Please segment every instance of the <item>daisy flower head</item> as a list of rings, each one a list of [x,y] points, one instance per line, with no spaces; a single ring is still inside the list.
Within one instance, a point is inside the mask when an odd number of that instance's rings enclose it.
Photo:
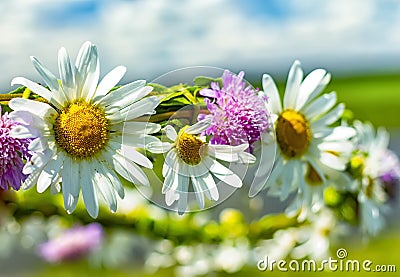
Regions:
[[[205,205],[205,198],[215,201],[221,201],[231,194],[232,190],[221,190],[225,188],[220,182],[216,182],[216,178],[234,189],[241,187],[243,183],[239,176],[229,168],[221,163],[225,162],[246,164],[255,162],[255,157],[246,151],[249,146],[248,144],[243,144],[235,146],[227,145],[220,145],[208,143],[204,137],[199,135],[211,126],[211,119],[207,118],[193,125],[183,127],[177,132],[171,125],[167,125],[164,129],[167,137],[171,142],[154,143],[150,146],[155,153],[158,143],[160,153],[166,153],[162,170],[162,174],[164,178],[162,192],[165,196],[165,203],[169,207],[177,201],[177,207],[171,207],[181,215],[187,210],[188,198],[194,196],[197,200],[200,209],[204,209]],[[191,192],[189,186],[192,183],[193,192]]]
[[[212,82],[209,88],[201,89],[200,94],[206,97],[205,102],[210,113],[209,115],[199,114],[199,120],[209,117],[212,121],[211,126],[204,131],[204,134],[211,135],[210,143],[214,144],[237,145],[248,143],[251,153],[254,147],[253,144],[261,139],[261,134],[267,131],[270,127],[268,113],[264,106],[264,99],[258,95],[257,91],[243,79],[245,73],[242,71],[237,75],[225,70],[222,76],[222,86],[217,82]]]
[[[299,62],[295,61],[290,70],[282,102],[276,86],[270,75],[264,74],[263,79],[263,91],[259,93],[269,98],[265,105],[272,114],[277,147],[275,163],[268,180],[261,187],[257,182],[250,190],[250,194],[254,195],[264,188],[268,188],[270,194],[280,196],[281,200],[286,199],[291,192],[297,192],[294,202],[296,208],[300,208],[303,203],[307,205],[316,205],[315,200],[312,196],[316,190],[322,191],[332,173],[345,170],[353,145],[349,139],[355,135],[354,129],[346,126],[331,127],[331,124],[339,120],[344,110],[344,104],[336,105],[337,96],[335,92],[320,94],[330,80],[330,74],[322,69],[313,70],[303,81],[303,72]],[[261,165],[257,173],[258,177],[270,174]],[[272,143],[270,147],[276,147]],[[323,201],[321,196],[319,201]],[[294,210],[292,206],[289,210]]]
[[[389,134],[385,129],[379,128],[376,132],[371,123],[362,123],[359,121],[355,121],[354,126],[357,132],[357,136],[355,140],[357,147],[353,154],[350,164],[350,169],[356,180],[356,186],[358,193],[358,199],[360,206],[360,217],[362,229],[366,234],[375,235],[384,227],[384,214],[388,207],[387,203],[389,196],[390,188],[398,185],[400,178],[400,163],[398,157],[393,152],[388,149],[389,139]]]
[[[7,112],[2,115],[2,109],[0,105],[0,149],[1,147],[0,156],[0,188],[4,190],[11,188],[15,190],[19,190],[22,182],[28,177],[21,172],[24,165],[23,160],[28,160],[31,156],[28,146],[32,139],[22,139],[11,137],[10,134],[11,130],[20,124],[10,118]]]
[[[14,78],[11,85],[18,84],[25,86],[46,100],[46,103],[20,98],[12,99],[8,105],[14,110],[9,116],[22,124],[10,131],[13,137],[22,139],[34,138],[28,147],[33,153],[32,157],[23,169],[23,174],[30,174],[22,186],[26,189],[36,184],[38,192],[43,192],[49,187],[58,188],[61,181],[65,208],[69,214],[74,211],[81,191],[88,212],[92,217],[97,218],[99,206],[98,197],[100,194],[113,212],[117,209],[116,196],[124,198],[124,190],[118,175],[136,184],[149,185],[148,178],[137,164],[151,168],[152,163],[135,149],[159,140],[148,134],[158,131],[159,125],[130,121],[141,116],[153,113],[160,100],[155,96],[146,97],[153,89],[145,85],[145,81],[135,81],[110,92],[126,72],[126,68],[121,66],[116,67],[99,82],[99,65],[97,47],[90,42],[85,42],[79,51],[76,63],[72,64],[65,48],[60,48],[58,61],[60,76],[59,80],[34,57],[31,58],[34,66],[48,87],[44,87],[23,77]]]

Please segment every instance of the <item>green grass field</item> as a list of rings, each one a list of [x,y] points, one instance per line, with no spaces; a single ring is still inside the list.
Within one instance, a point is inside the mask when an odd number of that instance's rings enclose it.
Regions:
[[[370,121],[376,126],[395,127],[400,127],[400,74],[398,75],[368,76],[348,78],[338,79],[333,78],[330,85],[327,87],[327,91],[332,90],[337,92],[339,101],[345,103],[347,108],[353,111],[355,118]]]

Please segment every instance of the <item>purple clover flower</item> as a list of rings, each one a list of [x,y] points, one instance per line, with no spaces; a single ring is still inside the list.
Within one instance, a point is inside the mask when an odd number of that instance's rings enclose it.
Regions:
[[[22,182],[28,177],[21,172],[24,165],[23,159],[28,160],[31,156],[28,146],[32,139],[18,139],[10,136],[10,131],[19,124],[10,118],[8,117],[8,113],[1,115],[2,110],[0,105],[0,189],[7,190],[11,187],[16,190],[19,190]]]
[[[198,121],[210,117],[212,118],[212,124],[204,133],[204,135],[212,135],[209,143],[216,144],[222,144],[236,146],[247,142],[250,146],[249,148],[252,153],[253,148],[252,144],[260,139],[262,133],[269,129],[268,115],[265,105],[265,99],[258,95],[257,91],[254,89],[243,80],[244,75],[243,71],[236,75],[233,74],[226,69],[222,76],[222,89],[217,82],[213,82],[210,89],[201,89],[200,94],[207,97],[205,102],[210,113],[209,115],[199,114]]]
[[[382,183],[383,187],[388,195],[390,200],[396,199],[397,192],[400,179],[400,162],[396,154],[389,150],[385,150],[387,151],[381,153],[381,156],[379,160],[379,167],[378,178]]]
[[[40,256],[42,256],[47,262],[54,263],[76,259],[86,255],[100,246],[103,240],[103,230],[101,225],[97,223],[92,223],[85,226],[77,226],[67,230],[59,236],[51,240],[40,245],[38,251]]]

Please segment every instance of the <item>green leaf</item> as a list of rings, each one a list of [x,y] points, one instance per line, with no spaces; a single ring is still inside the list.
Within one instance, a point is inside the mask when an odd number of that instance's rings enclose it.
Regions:
[[[185,94],[185,91],[176,91],[178,92],[174,92],[169,94],[162,99],[161,102],[162,103],[166,102],[176,97],[177,97],[181,96]]]
[[[24,92],[26,88],[25,86],[20,86],[22,87],[19,87],[14,90],[9,92],[8,94],[20,94],[24,93]]]
[[[194,83],[196,86],[206,87],[209,87],[212,82],[218,82],[221,88],[222,84],[222,78],[212,78],[204,76],[200,76],[193,79]]]
[[[149,83],[148,86],[152,86],[153,88],[153,92],[158,93],[156,94],[165,93],[170,93],[170,89],[162,85],[154,83]]]

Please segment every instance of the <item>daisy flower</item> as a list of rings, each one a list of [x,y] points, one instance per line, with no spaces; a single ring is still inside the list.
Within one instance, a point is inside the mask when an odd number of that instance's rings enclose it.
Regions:
[[[245,152],[249,145],[243,144],[237,146],[223,145],[216,145],[207,143],[204,137],[198,136],[211,125],[211,119],[204,119],[191,126],[185,126],[177,133],[173,127],[168,125],[164,128],[166,135],[173,143],[165,142],[159,145],[158,153],[167,152],[163,166],[162,172],[164,179],[162,191],[165,196],[166,205],[170,206],[176,201],[178,201],[178,213],[183,214],[187,207],[189,188],[190,180],[191,182],[200,208],[204,209],[204,195],[210,200],[218,201],[219,197],[219,192],[213,176],[233,187],[237,188],[242,186],[242,180],[232,171],[217,161],[217,159],[228,162],[253,163],[255,161],[255,157],[249,153]],[[151,147],[155,153],[157,143],[152,143]]]
[[[400,177],[400,163],[398,158],[392,151],[388,150],[389,138],[387,131],[381,128],[376,132],[370,123],[362,123],[355,120],[354,125],[357,132],[356,142],[357,148],[351,160],[351,170],[356,179],[356,188],[358,192],[358,200],[360,204],[360,214],[362,230],[366,233],[373,235],[377,234],[384,227],[384,219],[383,214],[387,208],[388,195],[386,191],[388,185],[398,184]]]
[[[28,147],[34,154],[23,170],[23,174],[29,174],[23,185],[26,190],[37,183],[37,190],[41,193],[49,187],[55,186],[61,181],[65,208],[69,214],[74,211],[81,191],[88,213],[95,219],[98,214],[98,194],[102,196],[112,211],[117,209],[116,193],[119,197],[124,198],[124,190],[117,174],[134,183],[149,186],[148,178],[138,165],[151,168],[152,164],[148,158],[138,152],[135,148],[143,148],[149,142],[159,141],[149,134],[159,131],[159,125],[150,123],[132,122],[132,120],[143,115],[152,114],[160,99],[154,96],[144,98],[153,89],[145,85],[145,81],[138,81],[125,85],[114,91],[109,92],[120,80],[126,72],[126,67],[118,66],[104,77],[99,84],[99,67],[97,47],[89,42],[85,42],[80,50],[75,65],[71,64],[69,56],[63,47],[59,52],[59,61],[60,81],[34,57],[31,58],[34,66],[47,85],[49,89],[22,77],[13,78],[12,85],[19,84],[27,87],[45,99],[46,103],[20,98],[12,99],[8,105],[14,110],[9,116],[22,124],[10,131],[14,138],[35,138]]]
[[[65,261],[79,258],[93,251],[100,246],[103,240],[103,230],[100,224],[92,223],[85,226],[76,226],[68,230],[56,237],[44,243],[40,244],[38,249],[39,255],[49,262],[53,263]]]
[[[319,95],[330,80],[330,74],[322,69],[313,70],[303,81],[303,72],[297,60],[290,69],[286,89],[282,104],[275,84],[269,75],[263,74],[263,93],[268,99],[266,106],[267,110],[271,112],[274,125],[277,148],[275,164],[266,183],[253,183],[249,195],[254,197],[262,188],[269,188],[269,194],[279,195],[282,200],[286,199],[291,192],[297,191],[297,196],[289,210],[298,209],[304,204],[309,205],[316,205],[314,194],[322,195],[323,189],[332,173],[345,170],[353,145],[349,140],[355,133],[353,128],[342,126],[333,128],[329,126],[338,120],[344,111],[344,105],[340,104],[334,107],[337,99],[335,92]],[[255,177],[267,179],[270,167],[261,165]],[[275,147],[272,135],[263,142],[266,149]],[[319,203],[323,201],[322,197],[317,197]],[[269,154],[272,151],[264,151]]]
[[[11,119],[7,113],[2,114],[2,109],[0,105],[0,149],[1,147],[0,156],[0,188],[4,190],[11,188],[15,190],[19,190],[22,182],[28,177],[21,172],[24,165],[23,160],[28,160],[31,156],[28,146],[32,139],[20,139],[11,137],[10,134],[11,130],[20,124]]]
[[[243,79],[244,75],[243,71],[236,75],[233,74],[226,69],[222,76],[222,89],[217,82],[211,83],[210,88],[201,90],[200,94],[207,97],[205,102],[210,113],[209,115],[199,114],[199,120],[206,118],[212,118],[212,125],[203,133],[206,135],[212,135],[209,141],[213,144],[239,145],[247,142],[250,146],[250,150],[253,150],[253,143],[259,141],[261,136],[269,127],[268,114],[264,107],[264,99],[262,99],[251,85],[247,85]]]

